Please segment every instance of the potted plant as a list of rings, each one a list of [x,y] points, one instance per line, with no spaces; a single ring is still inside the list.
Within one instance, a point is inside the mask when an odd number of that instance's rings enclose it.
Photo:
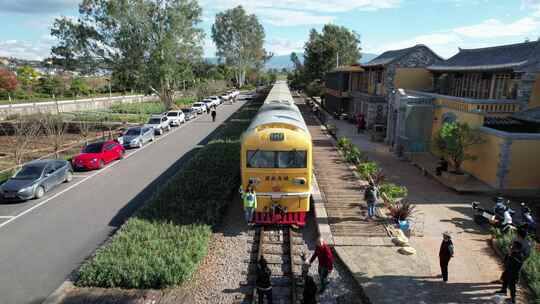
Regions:
[[[484,142],[484,140],[478,132],[470,127],[467,123],[451,122],[453,123],[444,123],[440,130],[436,134],[433,141],[433,149],[436,154],[446,160],[452,166],[453,170],[447,172],[443,172],[443,177],[454,181],[455,182],[464,182],[468,176],[462,170],[462,165],[464,161],[469,160],[473,161],[477,159],[476,155],[471,154],[467,151],[471,146],[480,144]]]

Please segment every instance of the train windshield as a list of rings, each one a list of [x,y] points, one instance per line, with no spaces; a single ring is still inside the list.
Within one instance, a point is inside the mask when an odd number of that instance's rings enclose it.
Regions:
[[[270,151],[252,150],[248,150],[247,153],[247,168],[279,168],[283,169],[290,168],[307,168],[307,151],[303,150],[281,151]]]

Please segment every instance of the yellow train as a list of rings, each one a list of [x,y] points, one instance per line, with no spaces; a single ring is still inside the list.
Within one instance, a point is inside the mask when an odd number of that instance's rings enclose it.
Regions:
[[[254,186],[258,203],[254,218],[256,224],[292,224],[300,226],[305,225],[306,217],[310,207],[310,197],[312,186],[312,143],[310,133],[300,112],[294,102],[286,82],[278,80],[275,84],[249,127],[242,136],[241,143],[241,160],[242,186],[245,191],[250,183]]]

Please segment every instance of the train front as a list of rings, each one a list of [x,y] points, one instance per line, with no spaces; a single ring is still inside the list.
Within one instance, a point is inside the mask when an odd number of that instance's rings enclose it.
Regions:
[[[241,160],[242,166],[242,187],[246,190],[249,184],[254,185],[258,203],[254,218],[254,222],[258,224],[282,224],[304,226],[310,206],[310,197],[312,186],[312,145],[310,135],[299,111],[290,97],[290,101],[271,101],[264,104],[250,127],[244,134],[242,138]]]

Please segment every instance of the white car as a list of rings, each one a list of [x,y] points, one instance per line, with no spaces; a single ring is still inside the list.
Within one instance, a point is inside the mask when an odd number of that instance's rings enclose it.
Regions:
[[[208,101],[209,99],[213,104],[213,105],[217,106],[221,104],[222,103],[222,99],[220,97],[216,96],[212,96],[208,97]]]
[[[186,122],[186,119],[184,113],[180,110],[173,110],[175,111],[170,111],[166,113],[166,115],[169,121],[169,124],[172,126],[178,126],[181,124]]]
[[[229,101],[231,98],[231,97],[230,93],[226,92],[228,93],[222,93],[224,94],[220,95],[221,100],[225,101]]]
[[[156,135],[161,135],[166,131],[170,131],[171,129],[167,116],[163,115],[151,115],[149,119],[145,126],[152,127]]]
[[[207,108],[207,112],[210,111],[211,108],[215,106],[216,106],[215,102],[209,99],[206,99],[202,100],[203,104],[204,102]]]
[[[202,114],[206,112],[207,112],[208,109],[206,103],[201,102],[197,102],[192,104],[191,108],[193,111],[194,112],[198,114]]]

